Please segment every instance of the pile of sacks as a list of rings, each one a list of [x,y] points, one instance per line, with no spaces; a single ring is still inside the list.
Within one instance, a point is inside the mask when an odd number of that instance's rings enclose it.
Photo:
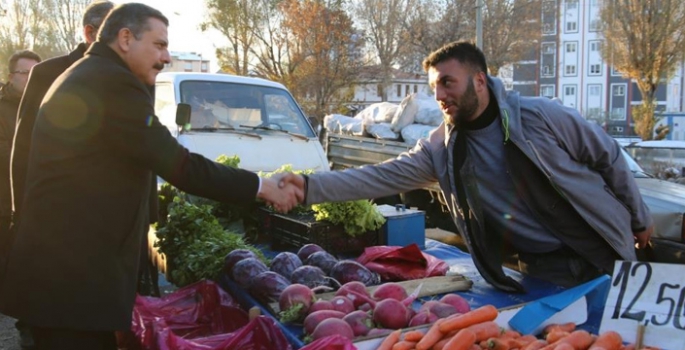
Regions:
[[[327,132],[358,136],[367,136],[387,140],[401,141],[414,146],[420,138],[425,138],[433,130],[443,122],[443,114],[438,104],[432,96],[420,92],[411,94],[404,98],[399,105],[387,102],[376,103],[369,106],[353,117],[336,114],[327,115],[324,119],[324,126]]]

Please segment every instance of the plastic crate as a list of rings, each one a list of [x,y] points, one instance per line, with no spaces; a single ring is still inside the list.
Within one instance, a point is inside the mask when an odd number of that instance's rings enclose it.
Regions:
[[[281,214],[273,212],[265,208],[260,208],[260,227],[262,232],[267,234],[271,241],[271,249],[279,251],[297,249],[306,244],[313,243],[320,246],[331,254],[354,255],[360,255],[366,247],[382,245],[380,230],[369,231],[355,237],[348,235],[341,226],[315,220],[313,212],[302,214]]]

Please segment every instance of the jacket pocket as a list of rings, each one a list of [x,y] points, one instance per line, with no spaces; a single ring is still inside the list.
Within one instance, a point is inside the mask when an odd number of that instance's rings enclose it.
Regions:
[[[540,156],[537,150],[533,144],[530,140],[526,140],[526,142],[532,151],[540,166],[541,171],[543,172],[548,179],[552,179],[552,174],[550,170],[548,168],[545,163]]]

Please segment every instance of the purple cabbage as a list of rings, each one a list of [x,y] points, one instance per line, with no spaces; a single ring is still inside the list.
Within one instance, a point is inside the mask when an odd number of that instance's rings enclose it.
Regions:
[[[362,283],[367,286],[376,285],[380,283],[380,277],[377,273],[373,272],[358,262],[350,260],[341,260],[332,268],[330,276],[336,280],[341,284],[344,284],[353,281],[357,281]]]
[[[263,262],[256,258],[247,258],[236,263],[233,267],[232,271],[232,275],[233,280],[237,282],[240,286],[244,288],[248,288],[253,279],[261,273],[269,270]]]
[[[272,259],[271,264],[270,270],[279,274],[290,280],[292,274],[294,270],[302,266],[302,262],[296,254],[289,252],[281,252]]]
[[[301,261],[303,261],[303,262],[312,254],[319,251],[324,251],[324,249],[318,245],[311,243],[303,246],[299,249],[297,254]]]
[[[227,254],[224,259],[224,271],[227,275],[232,276],[232,270],[235,264],[240,261],[249,258],[257,258],[257,255],[252,251],[245,249],[236,249]]]
[[[329,253],[325,251],[319,251],[312,254],[306,259],[305,264],[318,267],[323,270],[326,275],[330,275],[332,269],[338,261],[334,256]]]
[[[319,286],[328,286],[328,280],[324,272],[320,268],[313,266],[308,265],[304,265],[294,270],[291,276],[291,282],[294,284],[301,284],[306,286],[312,289]]]
[[[265,271],[256,276],[253,280],[249,288],[249,291],[252,296],[261,302],[266,304],[267,303],[278,301],[283,290],[290,285],[290,281],[283,276],[273,271]]]

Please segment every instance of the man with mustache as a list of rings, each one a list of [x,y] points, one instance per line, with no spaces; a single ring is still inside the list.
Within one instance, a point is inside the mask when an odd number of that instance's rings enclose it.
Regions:
[[[446,121],[409,152],[381,164],[337,172],[320,173],[304,176],[290,175],[284,180],[304,188],[306,204],[381,197],[424,187],[435,181],[439,183],[459,232],[464,239],[480,274],[493,286],[509,292],[524,292],[522,285],[502,271],[504,254],[518,252],[520,269],[530,275],[567,287],[576,285],[613,271],[615,259],[636,260],[635,246],[645,247],[653,229],[652,219],[617,143],[599,127],[584,120],[577,111],[544,97],[520,97],[517,92],[506,91],[500,79],[488,76],[485,56],[474,44],[455,41],[430,54],[422,63]]]
[[[277,179],[259,178],[255,173],[227,167],[190,152],[179,144],[154,114],[153,100],[150,90],[159,72],[170,59],[168,48],[168,19],[160,12],[144,4],[127,3],[116,6],[107,16],[96,40],[86,52],[84,57],[59,76],[46,93],[36,119],[28,163],[22,213],[16,225],[16,234],[0,286],[0,311],[31,325],[36,350],[117,350],[114,331],[130,329],[143,236],[149,228],[150,174],[155,173],[185,192],[225,202],[252,203],[258,198],[270,203],[279,211],[287,211],[303,199],[302,191],[292,186],[279,190]]]

